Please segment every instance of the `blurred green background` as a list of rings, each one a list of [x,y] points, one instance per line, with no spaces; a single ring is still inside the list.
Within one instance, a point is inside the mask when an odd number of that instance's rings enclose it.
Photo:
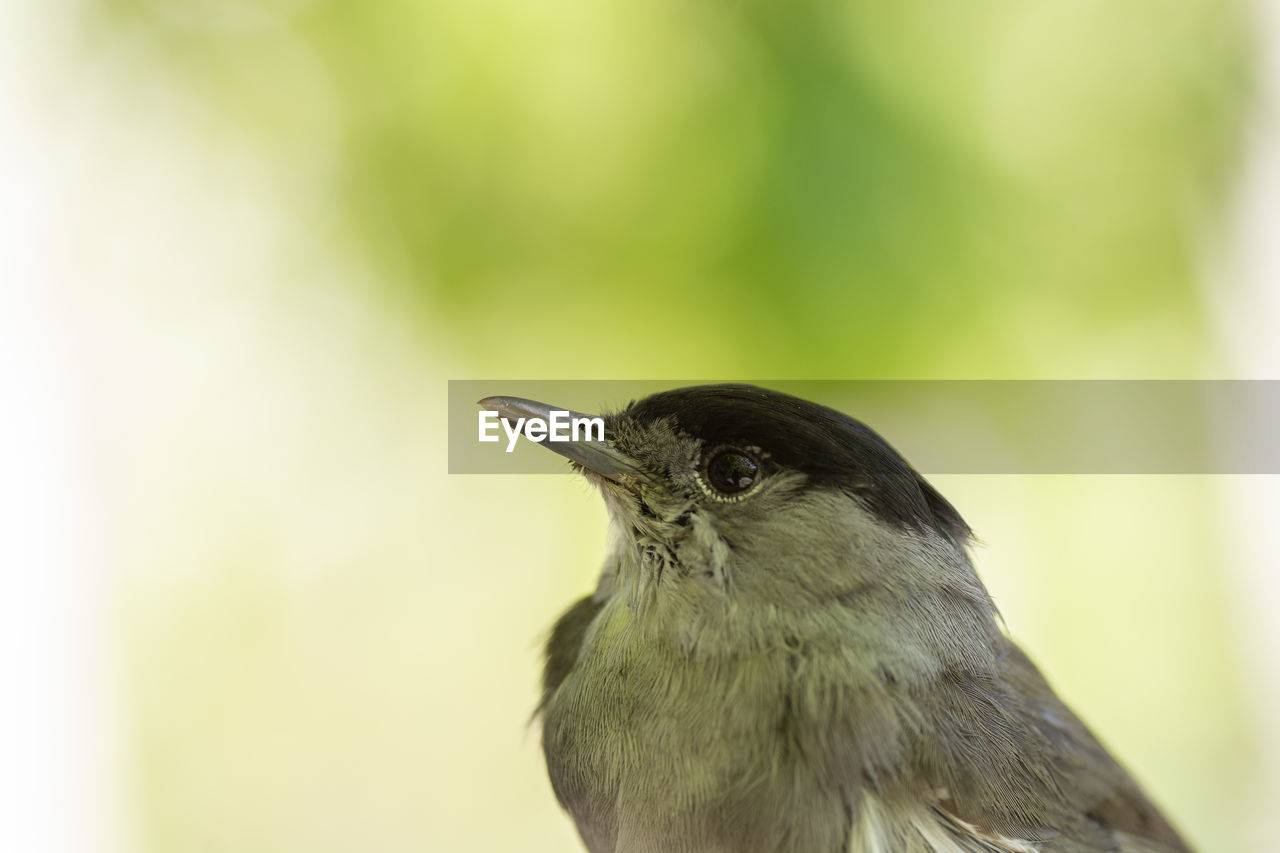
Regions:
[[[109,536],[112,614],[120,649],[118,702],[129,844],[142,851],[576,850],[578,841],[545,782],[535,728],[525,726],[536,697],[539,640],[560,610],[591,586],[604,541],[604,508],[571,477],[446,476],[444,382],[452,378],[1207,378],[1230,376],[1211,308],[1229,201],[1243,160],[1257,67],[1248,3],[1187,0],[932,3],[510,0],[87,0],[48,19],[59,75],[47,94],[58,105],[71,304]],[[1276,736],[1271,701],[1259,693],[1220,480],[1192,477],[943,477],[936,481],[980,534],[976,559],[1016,637],[1202,850],[1259,850],[1280,792],[1263,746]]]

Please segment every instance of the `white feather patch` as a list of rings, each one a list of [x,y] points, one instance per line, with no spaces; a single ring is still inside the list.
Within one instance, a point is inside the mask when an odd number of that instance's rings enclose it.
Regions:
[[[1031,842],[986,832],[931,804],[920,802],[890,806],[874,796],[865,792],[851,837],[849,853],[1038,853],[1038,847]]]

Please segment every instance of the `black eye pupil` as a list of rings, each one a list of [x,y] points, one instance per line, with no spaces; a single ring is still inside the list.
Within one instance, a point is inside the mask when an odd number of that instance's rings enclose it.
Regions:
[[[707,478],[711,485],[720,492],[731,494],[744,491],[755,482],[759,471],[758,464],[749,456],[739,451],[725,450],[715,454],[707,465]]]

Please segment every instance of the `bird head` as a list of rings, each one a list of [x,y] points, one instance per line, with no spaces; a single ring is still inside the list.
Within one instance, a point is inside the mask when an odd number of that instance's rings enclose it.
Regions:
[[[961,602],[983,623],[994,610],[966,555],[970,530],[957,511],[880,436],[862,423],[835,410],[787,394],[748,385],[708,385],[657,393],[604,416],[605,440],[545,442],[544,446],[566,457],[603,495],[611,516],[610,550],[601,584],[601,595],[623,595],[640,618],[651,618],[673,628],[714,625],[717,615],[771,614],[785,620],[807,612],[865,610],[877,623],[891,619],[896,610],[946,609]],[[548,417],[551,406],[519,398],[491,397],[480,403],[506,417]]]

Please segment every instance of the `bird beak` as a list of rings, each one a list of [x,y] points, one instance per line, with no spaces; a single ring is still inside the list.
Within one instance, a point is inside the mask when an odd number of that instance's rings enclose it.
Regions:
[[[648,479],[648,474],[635,460],[620,452],[610,440],[585,440],[561,441],[543,440],[536,442],[548,449],[611,481],[620,483],[623,475],[635,478]],[[479,400],[478,405],[484,409],[497,412],[502,419],[515,423],[521,419],[537,418],[549,423],[552,411],[567,411],[569,418],[587,418],[596,417],[572,411],[555,408],[547,404],[519,397],[493,396]]]

